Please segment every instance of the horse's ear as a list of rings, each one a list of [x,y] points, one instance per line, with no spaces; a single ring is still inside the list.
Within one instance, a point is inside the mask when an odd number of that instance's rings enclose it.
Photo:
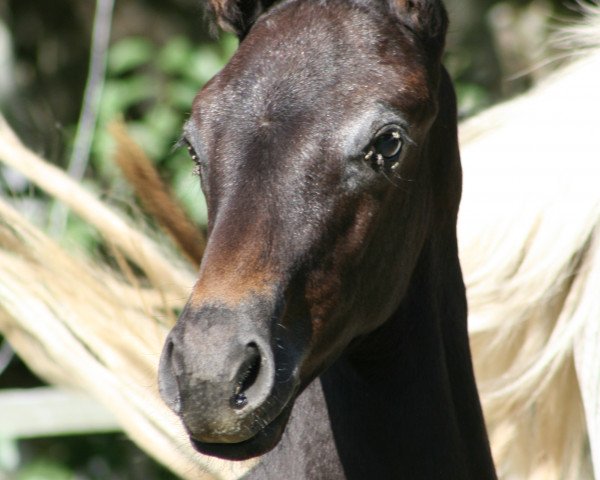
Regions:
[[[217,23],[223,30],[231,32],[237,35],[240,40],[245,36],[259,16],[273,4],[277,0],[207,0],[207,8],[210,14],[214,16]]]
[[[443,51],[448,23],[448,17],[444,6],[441,0],[387,0],[393,13],[397,15],[400,21],[413,31],[433,53],[440,55]]]

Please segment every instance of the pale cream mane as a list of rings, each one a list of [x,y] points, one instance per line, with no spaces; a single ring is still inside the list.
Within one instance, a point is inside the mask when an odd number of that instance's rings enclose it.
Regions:
[[[600,97],[600,7],[589,7],[589,22],[563,31],[560,38],[572,49],[577,48],[577,60],[526,95],[482,113],[461,126],[460,132],[464,174],[464,191],[459,218],[459,242],[470,308],[469,325],[478,381],[500,478],[578,479],[591,478],[590,451],[596,468],[600,469]]]
[[[564,41],[575,39],[583,55],[539,87],[520,98],[487,111],[460,127],[464,170],[464,193],[459,220],[459,241],[470,306],[470,331],[478,380],[500,477],[508,479],[592,479],[592,459],[600,478],[600,119],[600,7],[590,8],[589,23],[569,30]],[[166,239],[156,239],[25,148],[0,117],[0,159],[75,211],[103,235],[122,271],[118,273],[97,261],[59,246],[0,198],[0,330],[32,368],[50,381],[86,390],[113,411],[128,434],[152,455],[185,478],[238,478],[251,464],[230,464],[198,455],[190,447],[179,423],[157,396],[156,368],[165,333],[173,320],[173,309],[181,307],[194,278],[189,266],[166,247]],[[143,284],[131,273],[125,258],[147,275]]]

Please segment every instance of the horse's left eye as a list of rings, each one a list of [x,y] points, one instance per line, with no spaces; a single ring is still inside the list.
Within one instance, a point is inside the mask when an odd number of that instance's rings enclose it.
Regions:
[[[398,127],[392,125],[385,128],[376,135],[369,147],[365,152],[364,160],[370,163],[373,168],[379,171],[385,168],[395,169],[399,164],[399,157],[403,147],[402,136]]]
[[[395,130],[385,132],[376,137],[373,143],[374,153],[381,155],[385,159],[391,159],[399,154],[402,147],[402,143],[400,133]]]

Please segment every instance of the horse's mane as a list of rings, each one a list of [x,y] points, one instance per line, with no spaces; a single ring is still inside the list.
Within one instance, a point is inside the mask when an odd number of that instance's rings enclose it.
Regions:
[[[599,388],[600,356],[596,353],[600,340],[600,139],[598,116],[600,101],[600,6],[588,7],[588,22],[562,31],[559,37],[567,48],[577,44],[587,52],[526,95],[485,112],[462,125],[460,133],[464,172],[464,192],[459,219],[459,240],[470,308],[469,327],[479,386],[499,474],[501,478],[579,479],[591,477],[590,450],[597,470],[600,466],[600,431]]]
[[[530,93],[487,111],[461,126],[464,173],[464,193],[459,220],[459,240],[470,305],[470,327],[474,359],[497,467],[501,478],[583,479],[592,477],[592,458],[600,478],[600,354],[600,186],[600,137],[597,114],[600,99],[600,7],[589,7],[588,23],[564,30],[562,42],[581,41],[586,53]],[[56,170],[49,167],[19,142],[6,125],[0,120],[0,158],[72,208],[103,235],[123,273],[118,275],[97,259],[85,258],[58,246],[0,198],[0,329],[30,366],[47,379],[87,390],[114,412],[125,430],[144,448],[184,478],[236,478],[248,468],[248,464],[230,464],[200,456],[191,449],[180,426],[158,398],[155,382],[157,358],[174,309],[180,308],[194,279],[188,266],[164,250],[166,240],[157,242]],[[131,271],[131,263],[147,277],[142,283]]]

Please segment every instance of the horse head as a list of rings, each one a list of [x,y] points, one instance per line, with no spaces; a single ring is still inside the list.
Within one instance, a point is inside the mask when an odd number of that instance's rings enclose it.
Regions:
[[[437,230],[453,232],[460,195],[460,177],[452,87],[440,62],[447,22],[444,8],[438,0],[289,0],[273,6],[261,1],[211,0],[210,6],[220,25],[241,37],[240,47],[229,63],[197,95],[183,134],[197,167],[209,210],[208,241],[196,286],[167,340],[160,362],[159,384],[162,397],[181,419],[197,451],[229,459],[242,459],[266,453],[278,443],[297,396],[356,340],[382,326],[402,303],[424,244]]]

